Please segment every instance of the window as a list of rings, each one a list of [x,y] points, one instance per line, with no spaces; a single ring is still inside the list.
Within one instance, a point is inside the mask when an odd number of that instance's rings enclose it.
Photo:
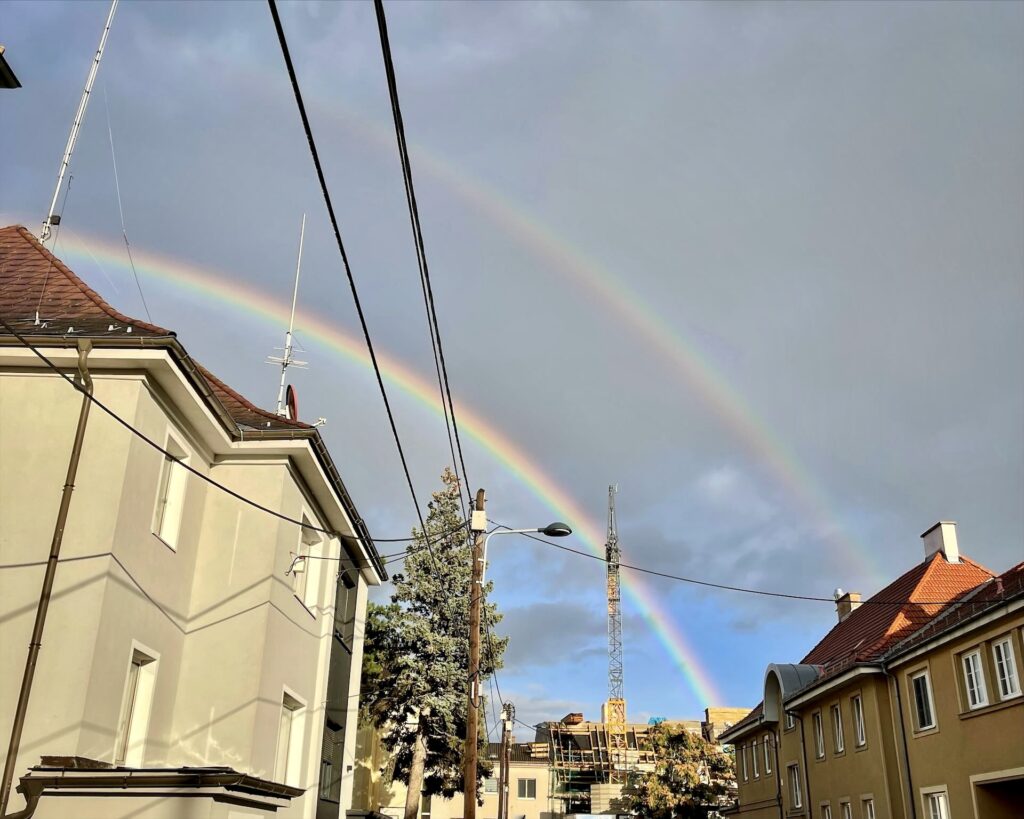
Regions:
[[[875,808],[873,798],[866,798],[862,800],[863,814],[863,819],[876,819]]]
[[[517,797],[520,799],[536,799],[536,779],[525,779],[521,778],[517,780]]]
[[[934,719],[932,697],[930,689],[930,681],[927,671],[922,671],[910,677],[914,696],[916,728],[917,731],[934,728],[936,724]]]
[[[833,704],[830,709],[833,733],[834,747],[835,753],[840,753],[844,751],[844,736],[840,704]]]
[[[432,799],[430,795],[423,794],[421,797],[421,809],[420,813],[421,819],[430,819],[431,813]]]
[[[483,783],[483,792],[486,793],[494,794],[498,792],[498,786],[497,779],[492,777],[484,778]]]
[[[752,763],[753,775],[755,779],[759,777],[760,773],[759,771],[758,748],[757,740],[755,739],[751,746]]]
[[[925,794],[925,802],[927,810],[927,819],[949,819],[947,796],[944,790],[940,792],[934,792]]]
[[[792,764],[787,766],[787,775],[789,782],[789,791],[792,808],[798,808],[802,807],[802,793],[799,768],[798,764]]]
[[[764,764],[764,768],[766,776],[772,774],[771,749],[769,739],[771,735],[766,734],[763,740]]]
[[[854,695],[851,700],[851,704],[854,720],[856,746],[861,747],[866,744],[866,734],[863,707],[863,703],[861,695]]]
[[[1011,638],[1007,637],[994,643],[992,647],[994,663],[998,682],[998,688],[1000,699],[1006,699],[1020,695],[1021,691],[1016,668],[1013,648]]]
[[[964,674],[964,679],[969,709],[982,707],[988,704],[985,682],[980,650],[975,650],[961,656]]]
[[[155,659],[134,647],[124,690],[120,715],[114,761],[115,766],[142,767],[145,744],[153,698],[157,664]]]
[[[156,506],[154,513],[153,532],[172,549],[176,549],[181,523],[188,473],[181,463],[188,464],[188,455],[183,446],[169,434],[164,447],[172,456],[165,455],[161,467]]]
[[[305,713],[304,705],[297,699],[285,692],[282,698],[280,717],[275,778],[278,782],[290,785],[298,785],[300,777],[303,748]]]
[[[340,802],[343,761],[344,731],[339,724],[328,718],[325,722],[322,742],[319,787],[319,799]]]
[[[820,712],[815,712],[812,719],[814,732],[815,746],[816,757],[820,759],[825,757],[825,748],[822,721],[822,716]]]
[[[796,722],[795,717],[792,713],[787,711],[785,714],[785,726],[786,730],[794,729]]]
[[[841,815],[842,819],[852,819],[852,810],[851,803],[847,801],[847,802],[840,802],[841,811]]]
[[[300,532],[297,556],[305,559],[294,561],[293,572],[293,592],[310,611],[320,604],[319,597],[322,561],[318,560],[322,538],[307,514],[302,514],[303,523]]]
[[[747,751],[747,745],[740,746],[740,749],[743,781],[747,781],[749,777],[748,774]]]
[[[831,808],[830,804],[823,804],[821,807],[821,819],[832,819],[832,815]]]

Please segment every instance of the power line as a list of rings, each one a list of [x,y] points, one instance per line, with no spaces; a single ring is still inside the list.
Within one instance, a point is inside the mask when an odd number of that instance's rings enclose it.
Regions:
[[[836,603],[836,598],[779,592],[722,584],[664,572],[620,562],[621,568],[672,580],[716,589],[769,597],[806,601]],[[859,605],[881,605],[900,606],[909,604],[922,605],[964,605],[972,602],[976,604],[985,601],[972,601],[961,599],[934,601],[912,600],[875,600],[871,599],[859,601]],[[550,541],[528,533],[518,532],[523,536],[552,547],[607,564],[606,558]],[[512,528],[490,520],[498,528],[508,530]]]
[[[275,0],[268,0],[277,36],[311,155],[336,241],[371,362],[382,398],[402,467],[420,524],[421,532],[426,533],[426,527],[396,424],[375,352],[353,274],[344,245],[309,120],[302,97],[301,91]],[[433,551],[428,544],[428,551],[436,572],[440,574]]]
[[[470,492],[468,475],[465,465],[441,339],[415,191],[410,160],[397,88],[397,84],[382,0],[375,0],[375,8],[401,164],[409,214],[411,222],[431,340],[449,443],[457,477],[459,465],[466,482],[466,492]],[[456,456],[452,443],[452,432],[458,451],[458,464],[454,463]],[[449,411],[451,424],[449,429]]]

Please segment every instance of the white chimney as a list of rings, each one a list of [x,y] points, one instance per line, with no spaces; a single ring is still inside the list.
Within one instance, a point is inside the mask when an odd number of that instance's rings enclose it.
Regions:
[[[843,622],[851,613],[861,605],[861,593],[853,592],[842,593],[842,589],[836,589],[835,596],[837,613],[839,622]]]
[[[920,537],[924,540],[925,559],[929,558],[937,552],[941,553],[949,563],[960,563],[955,521],[940,521],[923,533]]]

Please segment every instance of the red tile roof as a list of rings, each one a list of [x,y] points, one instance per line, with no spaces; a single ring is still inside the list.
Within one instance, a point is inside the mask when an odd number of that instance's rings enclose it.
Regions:
[[[990,570],[963,556],[960,563],[949,563],[941,553],[936,553],[910,570],[869,599],[833,628],[805,657],[802,662],[823,667],[824,676],[829,676],[855,663],[876,661],[888,649],[920,628],[949,608],[950,601],[956,601],[995,576]]]
[[[19,332],[33,336],[108,338],[175,337],[173,332],[159,326],[124,315],[110,305],[48,250],[23,226],[0,227],[0,315]],[[240,430],[309,429],[310,425],[284,418],[256,406],[200,365],[196,364],[198,376]],[[0,336],[7,335],[0,327]]]

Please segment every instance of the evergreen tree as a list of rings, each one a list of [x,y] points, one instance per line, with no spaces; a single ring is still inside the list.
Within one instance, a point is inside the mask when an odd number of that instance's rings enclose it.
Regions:
[[[449,797],[462,790],[463,740],[467,716],[469,637],[469,588],[471,577],[471,537],[461,511],[459,481],[449,468],[442,475],[443,488],[433,494],[423,531],[414,529],[402,572],[393,575],[394,593],[389,605],[368,604],[366,624],[362,692],[363,714],[379,731],[391,759],[392,779],[408,786],[405,819],[417,819],[420,793]],[[501,618],[494,604],[485,603],[481,621],[481,681],[485,681],[500,665],[508,639],[495,637],[492,631]],[[479,754],[478,780],[490,772],[485,753]],[[486,731],[480,731],[481,748],[486,741]]]
[[[733,759],[716,745],[676,724],[662,723],[651,728],[649,735],[658,759],[654,772],[631,772],[624,794],[628,809],[639,816],[654,819],[705,819],[716,807],[720,807],[735,777]]]

